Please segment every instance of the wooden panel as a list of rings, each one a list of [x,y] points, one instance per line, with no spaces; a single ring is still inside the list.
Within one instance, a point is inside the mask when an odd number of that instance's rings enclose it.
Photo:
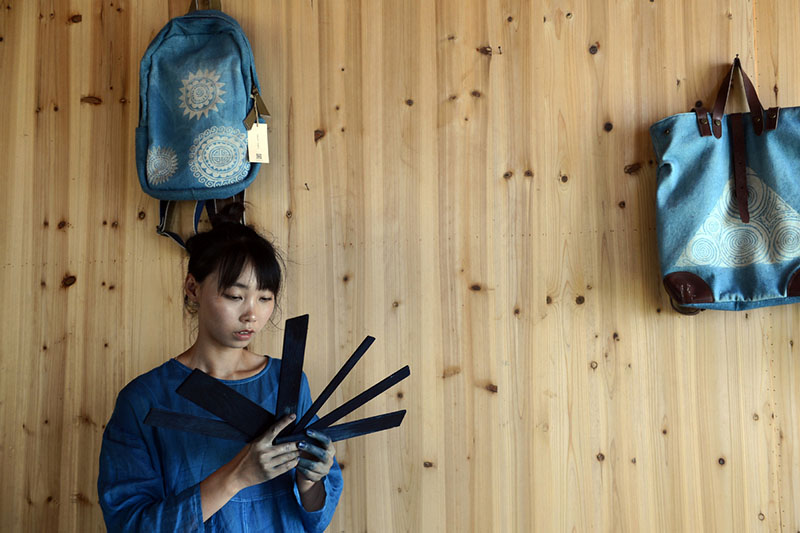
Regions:
[[[800,104],[800,71],[794,60],[800,6],[776,0],[629,2],[576,0],[292,1],[225,0],[225,10],[240,21],[253,45],[271,121],[271,160],[250,190],[250,221],[275,238],[289,270],[280,317],[311,313],[306,369],[315,395],[367,333],[378,340],[333,400],[340,403],[408,362],[413,377],[353,416],[406,408],[410,412],[401,429],[337,445],[347,484],[330,531],[700,531],[800,530],[800,366],[795,361],[800,313],[797,306],[683,317],[673,312],[659,282],[655,227],[655,165],[647,127],[664,116],[710,103],[733,55],[739,54],[767,106]],[[100,437],[121,386],[184,348],[192,341],[193,323],[182,312],[183,256],[174,244],[155,235],[156,201],[141,193],[135,173],[133,132],[138,116],[138,62],[151,39],[171,16],[181,15],[188,1],[75,0],[27,2],[0,0],[0,146],[8,155],[0,164],[6,222],[0,227],[3,306],[0,361],[0,516],[10,531],[104,530],[95,488]],[[253,343],[257,352],[279,354],[283,333],[277,325]],[[189,205],[179,217],[185,229]]]

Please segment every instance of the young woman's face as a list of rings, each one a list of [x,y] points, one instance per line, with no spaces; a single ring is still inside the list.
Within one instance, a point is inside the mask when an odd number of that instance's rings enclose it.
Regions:
[[[266,325],[270,318],[274,309],[275,301],[273,293],[268,290],[258,290],[257,279],[252,265],[247,264],[234,285],[218,293],[218,278],[216,273],[210,275],[192,291],[192,279],[187,278],[187,294],[198,303],[198,324],[199,330],[198,339],[209,341],[222,347],[237,348],[245,348],[250,342],[252,337]]]

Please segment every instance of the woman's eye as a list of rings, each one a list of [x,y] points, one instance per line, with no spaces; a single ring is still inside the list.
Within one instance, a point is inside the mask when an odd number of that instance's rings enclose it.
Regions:
[[[226,294],[225,297],[231,300],[241,300],[241,296],[236,295]]]
[[[271,297],[262,297],[261,300],[263,302],[268,302],[273,300],[273,298]]]

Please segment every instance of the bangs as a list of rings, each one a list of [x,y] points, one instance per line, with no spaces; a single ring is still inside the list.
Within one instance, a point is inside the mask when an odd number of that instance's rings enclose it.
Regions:
[[[233,241],[218,255],[218,289],[220,293],[234,285],[248,264],[252,265],[256,278],[258,291],[270,290],[277,298],[281,281],[281,269],[276,257],[275,251],[261,246],[248,246],[249,242]]]

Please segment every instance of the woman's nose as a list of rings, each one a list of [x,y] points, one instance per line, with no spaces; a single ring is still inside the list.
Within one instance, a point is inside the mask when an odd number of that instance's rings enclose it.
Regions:
[[[248,322],[252,322],[256,321],[256,319],[255,310],[253,306],[248,306],[243,313],[241,317],[243,321]]]

